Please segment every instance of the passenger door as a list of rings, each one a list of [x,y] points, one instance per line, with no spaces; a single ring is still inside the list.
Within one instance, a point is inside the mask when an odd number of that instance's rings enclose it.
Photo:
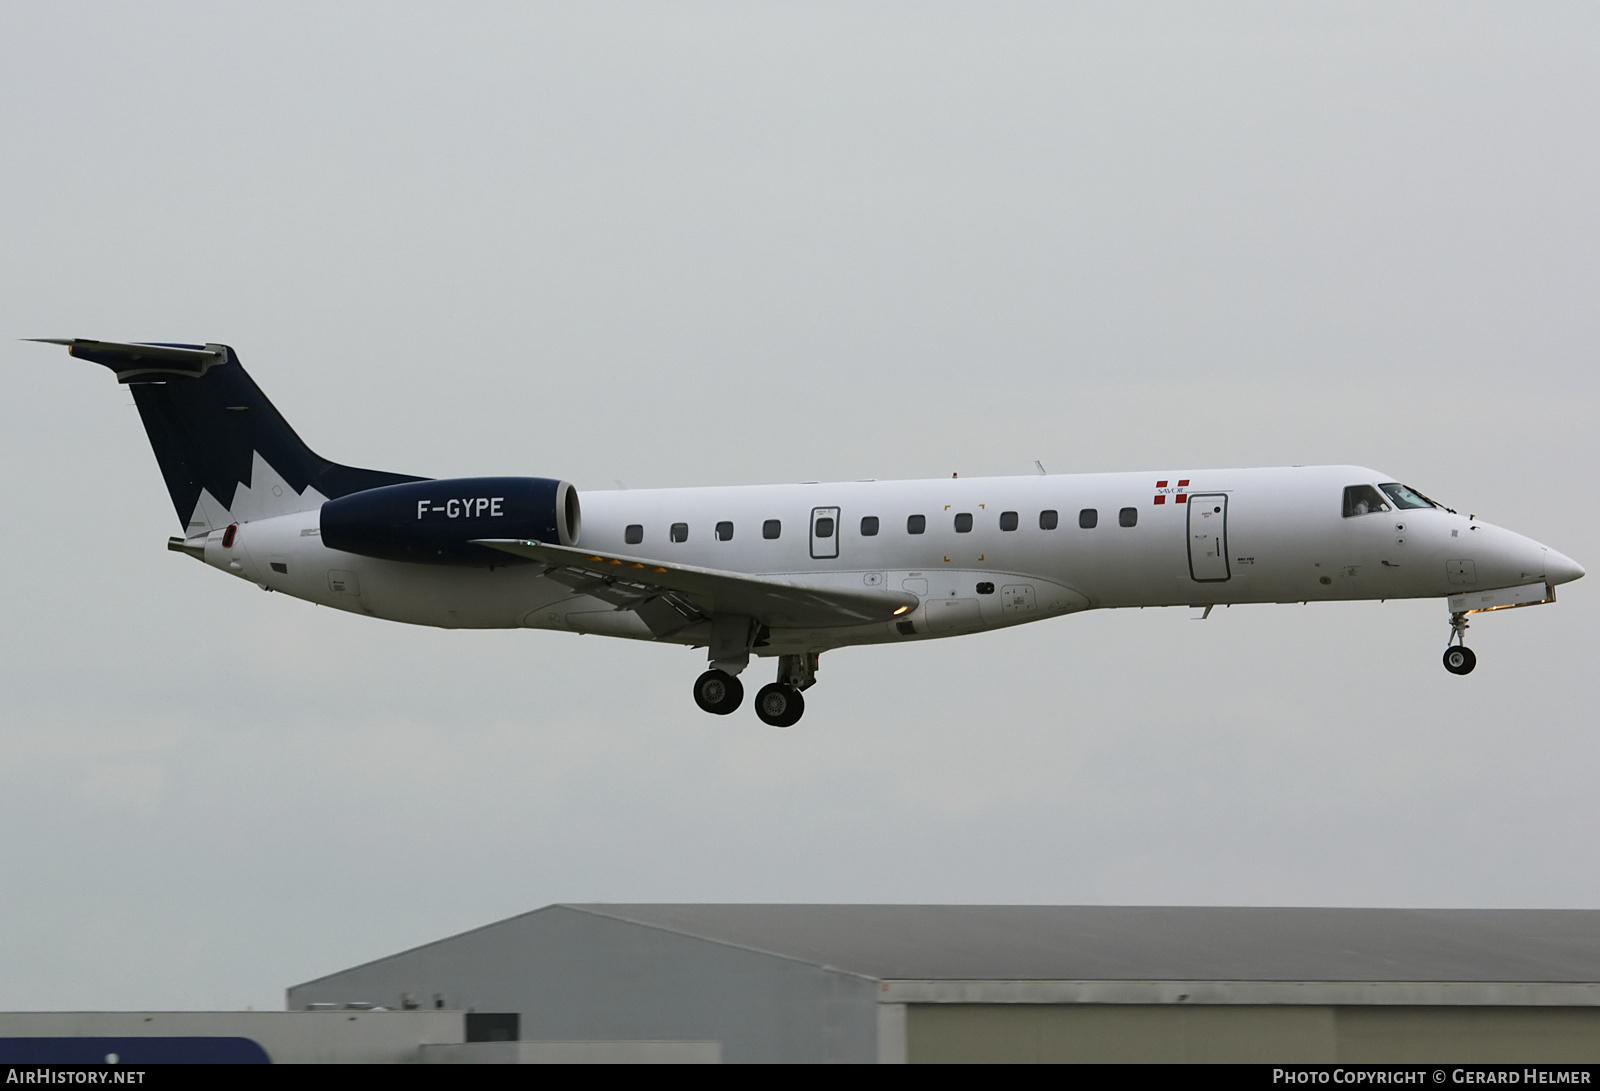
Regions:
[[[814,559],[833,559],[839,557],[839,521],[840,509],[836,507],[819,507],[812,510],[810,525],[810,556]]]
[[[1192,579],[1199,582],[1221,582],[1230,579],[1226,527],[1228,498],[1226,494],[1189,495],[1187,500],[1189,561]]]

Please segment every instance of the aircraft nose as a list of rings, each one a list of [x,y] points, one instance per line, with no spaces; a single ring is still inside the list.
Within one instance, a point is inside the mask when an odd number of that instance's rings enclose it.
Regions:
[[[1585,576],[1585,570],[1574,561],[1557,551],[1545,548],[1545,576],[1548,581],[1556,584],[1569,582]]]

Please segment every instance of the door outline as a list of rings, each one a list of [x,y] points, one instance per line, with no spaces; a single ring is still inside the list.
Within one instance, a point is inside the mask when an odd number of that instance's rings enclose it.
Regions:
[[[817,507],[812,509],[810,523],[810,555],[812,559],[837,559],[839,555],[839,541],[841,533],[840,507]],[[830,537],[819,538],[817,532],[818,522],[825,517],[833,521],[833,531]]]
[[[1187,498],[1186,538],[1186,546],[1191,578],[1196,582],[1227,582],[1231,577],[1231,567],[1229,562],[1227,533],[1228,497],[1226,493],[1192,494]],[[1221,523],[1218,556],[1222,563],[1223,576],[1197,576],[1195,569],[1195,508],[1197,503],[1220,506]]]

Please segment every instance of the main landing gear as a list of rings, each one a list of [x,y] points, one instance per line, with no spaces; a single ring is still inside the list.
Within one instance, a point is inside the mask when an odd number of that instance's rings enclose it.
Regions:
[[[1476,656],[1464,643],[1464,634],[1468,626],[1465,613],[1452,613],[1450,621],[1451,625],[1451,636],[1443,656],[1443,663],[1446,670],[1455,675],[1467,675],[1476,667]]]
[[[694,683],[694,699],[702,710],[717,715],[727,715],[736,710],[743,700],[744,687],[737,677],[719,669],[711,669],[703,673]]]
[[[774,727],[787,728],[798,722],[804,711],[804,700],[800,690],[783,682],[774,682],[766,685],[758,692],[755,703],[756,713],[763,722]]]
[[[777,680],[764,686],[758,691],[754,703],[757,717],[770,726],[786,728],[798,723],[804,712],[805,702],[801,692],[815,683],[820,653],[779,656]],[[702,710],[717,715],[726,715],[736,710],[743,700],[744,688],[734,673],[715,666],[702,674],[694,683],[694,699]]]

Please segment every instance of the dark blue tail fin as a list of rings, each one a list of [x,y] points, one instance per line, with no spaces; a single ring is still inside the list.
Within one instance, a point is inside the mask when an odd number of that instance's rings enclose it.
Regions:
[[[130,388],[186,536],[201,534],[236,522],[319,507],[323,501],[372,488],[421,479],[413,476],[344,466],[323,459],[308,448],[244,370],[232,348],[224,345],[137,344],[51,339],[50,343],[67,345],[71,355],[107,366]]]

